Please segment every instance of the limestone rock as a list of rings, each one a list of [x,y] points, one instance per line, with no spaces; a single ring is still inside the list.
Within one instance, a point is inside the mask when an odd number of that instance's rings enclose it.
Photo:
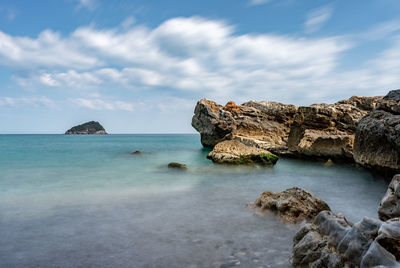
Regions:
[[[262,193],[255,203],[255,206],[260,208],[264,210],[269,210],[277,213],[284,221],[291,222],[300,222],[304,220],[309,221],[313,220],[318,214],[320,212],[326,210],[330,211],[329,206],[322,200],[318,198],[311,193],[302,189],[297,187],[294,187],[278,193],[274,193],[269,191]]]
[[[381,265],[387,267],[400,267],[398,262],[400,250],[399,246],[400,224],[399,219],[395,219],[385,222],[376,219],[365,217],[359,222],[353,225],[346,220],[342,214],[334,214],[328,211],[321,211],[312,223],[308,223],[302,226],[296,234],[294,238],[294,245],[292,253],[291,262],[294,267],[373,267]]]
[[[362,97],[354,96],[347,100],[344,100],[334,104],[314,104],[310,106],[299,107],[293,123],[291,127],[288,143],[289,149],[296,151],[302,155],[311,156],[339,158],[352,158],[352,154],[354,141],[354,135],[358,121],[366,114],[373,109],[380,97]]]
[[[400,90],[392,91],[379,102],[376,109],[362,118],[359,122],[355,136],[354,151],[354,158],[357,163],[369,167],[380,170],[385,170],[395,172],[400,172],[400,99],[399,101]]]
[[[254,147],[248,146],[236,140],[229,140],[218,143],[208,155],[207,158],[211,159],[213,162],[223,164],[221,163],[234,164],[245,164],[256,163],[266,165],[273,165],[278,161],[278,157],[266,150]]]
[[[400,174],[395,176],[394,176],[388,188],[386,193],[382,199],[380,203],[380,205],[378,209],[379,218],[382,220],[387,220],[393,218],[400,217]]]
[[[72,128],[65,132],[65,134],[107,134],[107,133],[103,127],[99,122],[93,121],[92,121],[76,126],[72,127]]]
[[[267,150],[272,147],[286,147],[291,124],[297,111],[297,107],[293,105],[289,105],[273,102],[261,102],[251,101],[238,106],[233,102],[229,102],[224,106],[216,104],[214,101],[203,99],[197,103],[192,120],[192,125],[201,135],[201,141],[204,146],[212,147],[221,141],[233,139],[236,137],[242,137],[249,138],[262,144],[262,148]]]

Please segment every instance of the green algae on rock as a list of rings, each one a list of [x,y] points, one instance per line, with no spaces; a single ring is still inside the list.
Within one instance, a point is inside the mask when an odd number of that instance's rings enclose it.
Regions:
[[[187,170],[187,166],[184,164],[173,162],[172,162],[168,164],[168,168],[172,168],[176,169]]]
[[[224,141],[217,144],[212,151],[208,154],[207,158],[212,160],[214,163],[223,164],[252,164],[273,165],[277,162],[279,158],[275,155],[266,150],[254,147],[248,146],[236,140],[227,140],[229,141]]]

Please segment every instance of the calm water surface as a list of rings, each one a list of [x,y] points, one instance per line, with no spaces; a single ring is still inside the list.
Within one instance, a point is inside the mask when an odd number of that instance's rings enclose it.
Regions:
[[[290,267],[288,260],[296,226],[281,224],[274,216],[258,215],[244,206],[253,201],[265,190],[278,191],[295,186],[303,187],[326,201],[334,212],[341,212],[350,220],[354,222],[365,216],[375,217],[378,204],[386,189],[388,182],[375,178],[368,172],[346,165],[326,167],[322,163],[280,159],[275,167],[267,168],[218,166],[206,159],[207,151],[201,147],[199,135],[118,135],[96,136],[32,135],[0,135],[0,267],[230,267],[240,263],[240,267]],[[172,161],[186,163],[189,169],[185,172],[170,170],[165,166]],[[134,150],[143,151],[142,155],[129,155]]]

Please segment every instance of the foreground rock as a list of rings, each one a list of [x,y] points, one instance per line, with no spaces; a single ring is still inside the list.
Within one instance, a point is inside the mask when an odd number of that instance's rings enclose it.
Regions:
[[[201,141],[203,146],[212,147],[218,143],[225,140],[231,140],[237,138],[244,143],[249,143],[253,146],[265,149],[273,148],[286,147],[291,124],[297,111],[297,107],[293,105],[289,105],[273,102],[259,102],[251,101],[238,106],[233,102],[229,102],[224,106],[217,104],[214,101],[203,99],[197,103],[192,120],[192,125],[201,135]]]
[[[386,193],[382,199],[380,203],[380,205],[378,209],[379,218],[382,220],[386,220],[394,218],[400,217],[400,174],[395,176],[394,176],[388,188]]]
[[[314,104],[310,106],[299,107],[293,123],[291,127],[288,143],[288,148],[302,155],[330,158],[347,158],[352,159],[353,153],[354,136],[358,121],[375,107],[376,104],[382,97],[362,97],[354,96],[349,99],[333,104]]]
[[[76,126],[72,127],[72,128],[65,132],[65,134],[107,134],[107,133],[103,127],[99,122],[93,121],[92,121]]]
[[[304,224],[297,233],[294,238],[294,245],[292,253],[291,263],[295,267],[373,267],[381,265],[385,267],[400,267],[398,262],[400,255],[400,223],[398,218],[383,222],[376,219],[365,217],[358,223],[353,225],[346,220],[343,215],[336,215],[328,211],[321,211],[312,223]]]
[[[269,210],[277,213],[284,221],[296,223],[304,220],[309,221],[313,220],[318,214],[320,212],[326,210],[330,211],[329,205],[322,200],[318,198],[311,193],[302,189],[297,187],[293,187],[282,192],[275,193],[268,191],[262,193],[255,203],[255,206],[260,208],[264,210]]]
[[[395,90],[386,95],[377,105],[376,109],[361,119],[358,125],[355,137],[354,154],[355,161],[360,164],[375,169],[394,172],[400,172],[400,90]]]
[[[168,168],[183,170],[187,170],[187,166],[184,164],[173,162],[172,162],[168,164]]]
[[[240,142],[236,140],[229,140],[218,143],[208,155],[207,158],[211,159],[213,162],[221,164],[223,163],[228,164],[251,164],[253,163],[265,165],[274,165],[278,161],[278,157],[266,150],[254,147],[247,146]]]

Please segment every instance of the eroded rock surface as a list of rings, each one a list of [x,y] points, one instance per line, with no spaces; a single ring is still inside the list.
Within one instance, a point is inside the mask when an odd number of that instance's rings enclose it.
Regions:
[[[237,106],[234,102],[228,102],[225,106],[219,105],[210,100],[204,99],[198,101],[192,121],[192,125],[201,135],[201,141],[204,146],[212,147],[224,140],[238,140],[246,145],[264,149],[276,154],[293,156],[302,155],[329,158],[353,158],[353,152],[354,136],[358,121],[369,112],[373,110],[382,97],[364,97],[355,96],[334,104],[318,104],[300,107],[273,102],[261,101],[250,101]]]
[[[353,154],[354,135],[356,130],[357,124],[359,120],[374,108],[381,97],[364,97],[354,96],[348,99],[340,101],[334,104],[314,104],[310,106],[299,107],[291,128],[288,145],[289,149],[296,151],[300,154],[310,156],[328,157],[337,158],[352,158]]]
[[[330,209],[326,202],[318,198],[309,192],[297,187],[294,187],[278,193],[267,191],[261,194],[254,204],[255,206],[265,210],[269,210],[277,213],[284,221],[297,223],[304,220],[309,221],[313,220],[317,216],[319,212],[326,210],[330,211]]]
[[[207,158],[211,159],[213,162],[223,164],[221,163],[232,164],[247,164],[256,163],[266,165],[273,165],[278,161],[278,157],[266,150],[255,147],[248,146],[239,141],[235,140],[229,140],[218,143],[208,155]]]
[[[197,103],[192,120],[192,125],[201,135],[201,141],[204,146],[212,147],[221,141],[244,137],[243,143],[257,145],[257,147],[264,149],[286,147],[291,124],[297,111],[297,107],[293,105],[289,105],[273,102],[259,102],[253,101],[247,102],[241,105],[237,105],[233,102],[229,102],[224,106],[216,104],[214,101],[203,99]]]
[[[396,172],[400,172],[400,90],[395,90],[386,95],[377,105],[376,109],[362,118],[359,122],[355,137],[354,154],[354,158],[357,163],[369,167],[380,170],[386,170]]]
[[[400,174],[395,176],[394,176],[388,188],[386,193],[382,199],[379,206],[378,210],[379,218],[382,220],[387,220],[393,218],[400,217]]]
[[[292,253],[291,264],[296,267],[373,267],[381,265],[385,267],[399,267],[398,259],[399,257],[399,241],[400,223],[398,218],[384,222],[376,219],[365,217],[358,223],[353,225],[347,221],[343,215],[337,214],[327,211],[321,211],[312,223],[304,224],[299,230],[294,238],[294,245]]]

